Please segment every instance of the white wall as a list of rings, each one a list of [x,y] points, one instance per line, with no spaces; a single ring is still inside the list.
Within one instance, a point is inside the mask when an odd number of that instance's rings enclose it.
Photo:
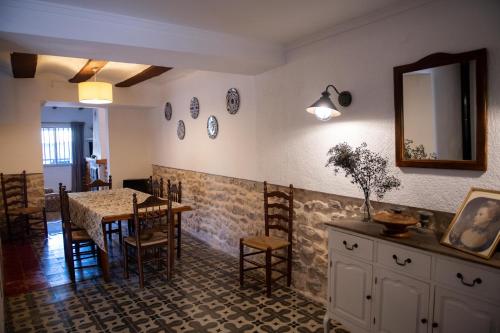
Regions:
[[[248,179],[260,178],[257,172],[256,127],[256,110],[254,88],[254,78],[249,76],[199,71],[168,84],[163,100],[172,104],[172,119],[168,122],[164,117],[163,108],[159,108],[152,113],[153,132],[153,163],[166,166],[174,166],[179,168]],[[240,93],[240,109],[236,115],[229,114],[226,109],[226,92],[231,88],[236,88]],[[207,120],[210,115],[216,116],[219,126],[219,133],[215,140],[209,139],[207,132]],[[193,119],[190,114],[190,102],[192,97],[198,97],[200,105],[200,112],[197,119]],[[176,132],[178,120],[184,120],[186,131],[185,140],[178,140]]]
[[[151,131],[148,114],[153,111],[146,109],[109,106],[109,151],[111,159],[109,174],[112,175],[114,188],[121,188],[123,179],[146,178],[152,174],[151,157]]]
[[[44,183],[44,187],[53,189],[56,193],[58,190],[58,184],[61,183],[66,186],[67,190],[71,190],[72,182],[72,170],[71,166],[44,166],[43,169]]]
[[[157,140],[152,161],[162,165],[258,180],[265,180],[284,185],[292,182],[298,187],[325,192],[361,197],[360,191],[341,175],[334,176],[332,171],[325,168],[327,150],[333,145],[345,141],[353,145],[366,141],[370,148],[388,157],[392,169],[402,181],[403,189],[389,193],[383,201],[454,212],[471,186],[499,189],[500,179],[500,47],[498,35],[500,28],[500,2],[493,1],[442,0],[378,21],[290,51],[287,64],[254,77],[255,97],[255,109],[249,108],[232,117],[223,117],[219,120],[221,137],[214,141],[203,135],[207,113],[224,114],[224,95],[227,88],[234,86],[240,88],[244,106],[253,92],[250,78],[238,78],[228,75],[202,72],[168,84],[164,97],[173,101],[174,117],[170,123],[165,123],[158,112],[152,119],[158,123],[154,135]],[[393,67],[413,62],[434,52],[461,52],[484,47],[488,49],[489,128],[488,139],[489,166],[487,172],[402,168],[395,168],[393,81]],[[353,104],[344,110],[342,116],[325,123],[320,122],[303,110],[318,98],[328,83],[334,83],[339,88],[353,93]],[[199,96],[201,105],[201,119],[192,120],[188,117],[190,96]],[[175,124],[180,117],[180,111],[187,126],[186,140],[180,142],[176,139]],[[250,139],[254,127],[256,147]]]

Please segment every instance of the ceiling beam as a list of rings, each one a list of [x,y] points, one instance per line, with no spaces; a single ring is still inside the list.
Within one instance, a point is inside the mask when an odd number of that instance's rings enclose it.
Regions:
[[[69,79],[70,84],[71,83],[77,83],[84,82],[88,80],[94,76],[94,74],[101,70],[108,62],[109,61],[101,60],[95,60],[89,59],[87,62],[73,78]]]
[[[137,84],[144,81],[160,75],[172,69],[171,67],[154,66],[150,66],[141,72],[123,81],[116,84],[114,85],[117,87],[129,87]]]
[[[11,53],[11,62],[13,77],[16,78],[34,78],[35,76],[37,64],[37,54],[21,53],[13,52],[15,53]]]

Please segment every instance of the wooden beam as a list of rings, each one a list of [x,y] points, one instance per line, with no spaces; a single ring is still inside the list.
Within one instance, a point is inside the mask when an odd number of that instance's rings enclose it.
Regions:
[[[37,64],[37,54],[21,53],[13,52],[15,53],[11,53],[11,62],[13,77],[16,78],[34,78],[35,76]]]
[[[108,62],[109,61],[101,60],[95,60],[89,59],[88,61],[73,78],[69,79],[69,82],[73,83],[77,83],[84,82],[88,80],[94,76],[94,74],[101,70]],[[96,72],[94,72],[94,69],[96,69]]]
[[[150,66],[141,72],[123,81],[116,84],[114,85],[117,87],[129,87],[144,81],[160,75],[172,69],[171,67],[154,66]]]

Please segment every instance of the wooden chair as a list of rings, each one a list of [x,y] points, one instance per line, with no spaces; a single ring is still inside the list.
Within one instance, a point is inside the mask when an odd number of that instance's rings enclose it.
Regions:
[[[98,251],[96,245],[86,231],[82,229],[77,229],[72,225],[70,216],[68,192],[66,190],[65,186],[60,185],[61,216],[63,227],[64,250],[66,262],[71,280],[74,285],[76,283],[75,270],[96,267],[98,266]],[[82,262],[90,258],[96,258],[96,263],[92,265],[85,265]]]
[[[173,202],[182,203],[182,184],[180,180],[177,184],[171,184],[171,180],[167,180],[167,187],[172,197]],[[180,259],[181,257],[181,238],[182,234],[181,233],[182,229],[181,222],[181,212],[177,212],[175,220],[176,236],[175,234],[176,242],[176,248],[177,258]]]
[[[20,225],[27,235],[32,231],[36,231],[42,233],[46,239],[48,235],[47,226],[46,212],[44,207],[29,206],[28,201],[27,179],[25,170],[21,174],[11,175],[0,174],[4,212],[8,231],[9,238],[12,238],[12,223],[16,223],[16,226]]]
[[[154,180],[152,176],[150,176],[148,182],[148,193],[156,197],[162,198],[164,194],[163,188],[164,186],[163,178],[155,179]]]
[[[102,189],[112,189],[112,176],[110,175],[108,179],[108,182],[103,181],[105,180],[97,179],[89,183],[85,183],[85,191],[98,191]]]
[[[85,185],[86,191],[96,191],[108,189],[111,190],[112,188],[112,177],[113,176],[109,175],[108,182],[106,182],[100,179],[95,180]],[[112,234],[118,233],[120,245],[123,239],[122,230],[122,221],[115,221],[117,222],[108,223],[106,233],[108,235],[108,239],[112,241]],[[116,223],[118,227],[113,228],[114,223]]]
[[[126,237],[123,241],[124,265],[124,274],[125,278],[129,279],[129,257],[135,257],[139,278],[140,288],[144,288],[144,264],[151,262],[156,263],[158,270],[160,270],[162,265],[166,268],[166,274],[168,279],[172,278],[173,260],[174,260],[173,251],[169,251],[173,246],[173,217],[171,200],[168,200],[153,196],[149,196],[146,200],[141,203],[136,202],[138,201],[135,192],[133,195],[133,206],[135,231],[133,236]],[[130,252],[131,248],[135,250],[132,256]]]
[[[290,184],[288,193],[277,191],[268,192],[267,183],[264,181],[264,203],[265,235],[240,239],[240,286],[242,287],[244,283],[244,272],[261,268],[265,268],[265,279],[267,296],[271,297],[271,289],[272,283],[284,277],[287,277],[287,286],[291,286],[292,262],[292,244],[293,222],[293,185]],[[260,254],[265,254],[265,263],[263,264],[257,261],[245,258],[249,256],[259,255]],[[283,232],[287,235],[286,239],[276,237],[270,235],[270,230],[274,229]],[[275,266],[282,263],[286,263],[286,271],[278,270]],[[244,253],[244,246],[258,250],[250,253]],[[285,249],[287,256],[276,254],[277,251]],[[244,263],[250,263],[253,267],[245,268]],[[272,272],[277,272],[278,276],[273,279]],[[273,258],[278,259],[273,262]]]

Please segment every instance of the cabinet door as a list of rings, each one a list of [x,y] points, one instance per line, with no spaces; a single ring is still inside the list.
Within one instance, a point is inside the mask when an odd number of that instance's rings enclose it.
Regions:
[[[375,291],[374,300],[375,304],[374,315],[374,327],[376,332],[393,333],[423,333],[428,331],[429,323],[429,304],[430,288],[428,284],[384,269],[376,268],[374,276],[374,283]]]
[[[468,296],[462,295],[441,287],[437,287],[435,295],[434,323],[433,333],[468,333],[472,332],[483,333],[500,333],[500,306],[496,306],[486,302],[476,300]]]
[[[330,273],[331,281],[331,307],[333,314],[350,321],[358,326],[366,328],[370,327],[371,296],[372,274],[372,266],[333,252],[332,257],[332,264]]]

